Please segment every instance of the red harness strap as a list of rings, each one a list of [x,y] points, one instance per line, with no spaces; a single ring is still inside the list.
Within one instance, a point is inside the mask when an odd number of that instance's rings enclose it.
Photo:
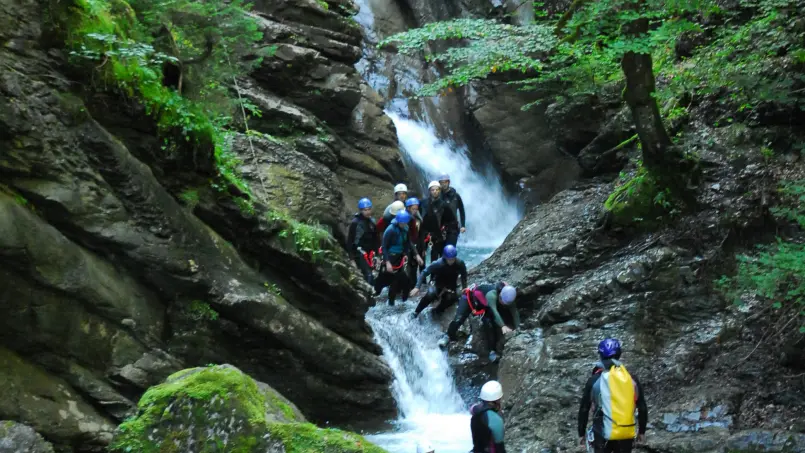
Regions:
[[[363,257],[364,259],[367,263],[370,268],[374,267],[374,262],[375,254],[374,250],[369,252],[363,253]]]
[[[472,302],[472,291],[469,287],[464,290],[465,296],[466,298],[472,314],[476,316],[483,316],[485,313],[485,308],[481,308],[480,310],[475,310],[475,309]]]

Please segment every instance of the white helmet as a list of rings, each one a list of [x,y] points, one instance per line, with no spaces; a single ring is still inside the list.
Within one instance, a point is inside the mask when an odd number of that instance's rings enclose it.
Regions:
[[[428,190],[429,190],[434,187],[441,187],[438,181],[431,181],[428,186]]]
[[[397,200],[390,205],[390,209],[389,211],[391,215],[396,216],[397,213],[405,208],[404,202]]]
[[[417,453],[434,453],[435,449],[429,441],[425,440],[420,440],[417,444]]]
[[[509,285],[505,285],[501,290],[500,295],[501,301],[504,305],[508,305],[514,301],[516,297],[516,287]]]
[[[394,188],[394,193],[403,192],[407,193],[408,191],[407,187],[406,185],[401,183],[402,184],[397,184]]]
[[[482,386],[479,396],[481,400],[492,402],[497,401],[501,399],[503,395],[502,386],[498,381],[493,380],[489,381]]]

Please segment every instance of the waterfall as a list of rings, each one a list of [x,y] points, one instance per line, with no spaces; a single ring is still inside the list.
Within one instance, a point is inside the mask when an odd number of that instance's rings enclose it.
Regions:
[[[398,55],[380,52],[374,48],[379,40],[407,28],[403,12],[393,0],[355,0],[360,9],[355,19],[365,30],[363,58],[356,66],[368,84],[386,100],[385,110],[396,126],[399,143],[407,169],[413,180],[407,181],[409,189],[427,197],[427,183],[442,173],[450,174],[451,184],[463,198],[466,214],[466,232],[460,236],[458,244],[459,255],[469,267],[478,263],[492,253],[523,216],[517,199],[507,195],[494,168],[473,169],[466,147],[446,138],[439,138],[435,125],[440,123],[442,131],[447,123],[440,117],[439,99],[415,100],[407,98],[422,86],[421,76],[428,72],[418,61]],[[366,319],[374,331],[375,340],[383,349],[383,357],[393,371],[392,392],[400,412],[394,431],[373,434],[366,437],[392,453],[415,453],[417,440],[426,439],[433,444],[437,453],[466,453],[472,446],[467,403],[459,396],[447,354],[436,345],[442,334],[439,324],[431,318],[431,311],[425,310],[416,320],[410,317],[415,305],[415,301],[399,302],[392,308],[381,302],[367,312]]]
[[[438,453],[466,453],[472,446],[470,434],[468,409],[458,393],[445,351],[441,350],[436,343],[442,334],[438,324],[433,322],[428,311],[420,315],[419,319],[412,319],[409,315],[414,305],[410,302],[396,307],[379,304],[368,311],[367,320],[375,332],[375,339],[384,351],[384,358],[392,370],[395,378],[392,385],[392,392],[401,413],[395,431],[367,436],[367,438],[393,453],[415,453],[417,439],[426,439],[432,443]]]

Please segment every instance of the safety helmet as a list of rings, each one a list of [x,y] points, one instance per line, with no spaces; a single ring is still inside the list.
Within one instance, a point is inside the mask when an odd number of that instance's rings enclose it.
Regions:
[[[620,342],[616,339],[611,338],[607,338],[600,342],[598,346],[598,351],[601,358],[605,359],[619,356],[621,352],[621,347]]]
[[[431,181],[428,186],[428,190],[429,190],[434,187],[441,187],[438,181]]]
[[[408,192],[407,186],[405,184],[399,183],[401,184],[397,184],[394,188],[394,193],[403,192]]]
[[[425,440],[420,440],[417,444],[417,453],[434,453],[435,449],[429,441]]]
[[[455,246],[449,244],[444,247],[443,252],[443,256],[446,258],[456,258],[457,254],[457,250]]]
[[[493,380],[489,381],[482,386],[479,397],[480,399],[485,401],[492,402],[497,401],[501,399],[503,395],[502,386],[498,381]]]
[[[500,293],[500,297],[501,301],[504,305],[508,305],[514,301],[516,297],[516,288],[510,285],[506,285],[501,289]]]
[[[449,174],[445,173],[443,173],[439,176],[438,181],[442,181],[446,180],[449,181],[450,179],[450,178]]]
[[[395,215],[399,212],[405,209],[405,205],[402,201],[396,200],[398,201],[393,202],[390,206],[389,212],[393,215]]]
[[[420,205],[420,203],[418,199],[414,197],[410,198],[405,201],[405,206],[408,207],[415,205]]]
[[[370,208],[372,207],[372,203],[370,199],[368,198],[363,198],[358,201],[358,209],[363,209]]]
[[[397,212],[395,218],[398,224],[406,224],[410,221],[411,217],[409,213],[405,210],[400,210],[402,211]]]

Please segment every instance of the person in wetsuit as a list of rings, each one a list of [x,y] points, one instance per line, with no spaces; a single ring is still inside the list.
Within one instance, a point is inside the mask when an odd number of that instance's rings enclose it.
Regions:
[[[411,243],[408,233],[409,224],[411,217],[407,211],[403,210],[398,212],[391,224],[384,233],[382,243],[382,255],[383,263],[381,267],[381,272],[375,283],[375,293],[379,294],[385,286],[389,286],[389,305],[394,305],[398,293],[402,293],[402,300],[407,301],[411,283],[408,278],[407,270],[405,269],[410,251],[416,246]],[[421,261],[418,256],[416,260]]]
[[[390,214],[393,216],[397,213],[395,212],[391,212],[391,207],[398,201],[405,203],[408,198],[408,190],[405,184],[399,183],[394,188],[394,195],[392,203],[387,206],[384,211],[383,214],[384,217]]]
[[[359,212],[355,214],[349,226],[347,242],[347,249],[350,256],[355,263],[365,279],[370,285],[374,284],[374,277],[373,273],[374,259],[378,243],[377,227],[375,221],[372,217],[372,201],[368,198],[361,198],[358,203]]]
[[[485,331],[487,346],[489,350],[489,362],[496,362],[499,357],[497,352],[499,340],[501,339],[500,332],[507,333],[511,330],[506,327],[504,331],[496,326],[495,319],[500,316],[499,311],[500,307],[498,303],[507,306],[513,303],[516,298],[516,288],[503,282],[495,284],[489,284],[473,285],[465,290],[460,297],[455,316],[448,328],[446,336],[439,341],[439,347],[446,347],[449,341],[455,341],[458,330],[471,314],[480,317]]]
[[[420,233],[422,220],[421,214],[419,212],[420,203],[417,198],[413,197],[405,201],[406,209],[411,216],[411,220],[409,223],[409,237],[411,241],[415,246],[412,250],[409,259],[409,281],[416,282],[418,278],[420,269],[424,267],[426,248],[424,243],[424,239]],[[418,256],[424,265],[419,265],[419,261],[415,258]]]
[[[439,315],[458,300],[457,287],[457,280],[460,276],[462,289],[467,286],[467,271],[465,263],[457,257],[457,249],[452,245],[446,245],[443,250],[443,257],[431,263],[421,274],[410,294],[413,298],[419,291],[418,288],[425,285],[429,275],[435,285],[429,286],[427,294],[423,296],[414,312],[412,317],[417,317],[426,307],[441,296],[440,304],[432,310],[435,315]]]
[[[423,219],[421,233],[430,240],[424,242],[432,244],[431,255],[431,263],[436,261],[441,255],[447,239],[447,226],[455,223],[455,213],[450,211],[449,207],[440,196],[440,187],[438,182],[433,181],[428,185],[429,193],[429,197],[422,203],[421,210]]]
[[[605,420],[605,415],[602,407],[606,404],[612,404],[611,395],[608,401],[603,401],[601,383],[602,374],[622,365],[619,360],[621,356],[621,345],[617,339],[607,338],[599,343],[598,349],[600,360],[594,367],[584,387],[578,415],[578,432],[581,447],[585,446],[587,440],[585,434],[590,408],[594,407],[592,431],[593,435],[592,445],[595,453],[631,453],[634,443],[634,439],[609,440],[607,434],[607,424],[612,429],[615,420]],[[630,410],[625,411],[633,417],[634,409],[637,409],[637,441],[641,443],[645,442],[645,434],[647,425],[648,413],[646,402],[641,384],[635,376],[629,374],[633,382],[634,396],[629,395]],[[622,405],[625,398],[619,401]],[[630,423],[629,427],[634,427]]]
[[[505,432],[503,419],[501,415],[503,391],[500,382],[492,380],[482,386],[479,396],[480,401],[470,408],[471,417],[470,424],[473,446],[472,453],[506,453],[504,438]]]
[[[444,173],[439,176],[438,182],[441,190],[441,197],[446,204],[447,208],[455,219],[455,221],[446,224],[446,244],[456,245],[458,240],[459,234],[466,232],[466,219],[464,203],[461,197],[453,187],[450,187],[450,178],[448,174]]]

